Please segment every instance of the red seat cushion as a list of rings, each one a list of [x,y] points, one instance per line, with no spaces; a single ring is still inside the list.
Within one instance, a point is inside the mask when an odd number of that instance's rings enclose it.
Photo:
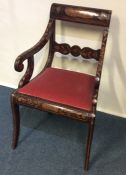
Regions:
[[[66,105],[80,109],[85,109],[83,110],[91,111],[92,109],[92,100],[95,83],[95,79],[94,76],[89,75],[81,73],[65,70],[54,68],[47,68],[46,70],[35,78],[29,83],[23,87],[18,90],[18,92],[24,94],[29,95],[34,97],[38,97],[42,99]]]

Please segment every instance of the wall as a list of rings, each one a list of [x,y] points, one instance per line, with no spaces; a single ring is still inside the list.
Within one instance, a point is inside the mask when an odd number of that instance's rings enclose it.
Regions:
[[[18,82],[23,73],[19,73],[15,72],[13,66],[15,58],[22,52],[35,44],[39,40],[42,35],[44,31],[48,21],[49,11],[50,6],[52,2],[62,2],[58,0],[53,1],[51,0],[41,1],[43,0],[5,0],[1,0],[0,3],[0,84],[7,86],[13,87],[17,87]],[[126,3],[124,0],[118,1],[113,1],[105,0],[107,1],[93,0],[94,1],[80,0],[76,1],[72,0],[63,0],[62,3],[67,3],[75,5],[79,5],[100,8],[112,9],[113,13],[111,23],[110,30],[105,57],[99,96],[98,110],[116,115],[122,117],[126,117],[126,106],[125,108],[126,100],[126,92],[125,94],[126,85],[125,81],[126,77],[126,68],[125,53],[126,37],[125,33],[126,29],[126,15],[124,15],[126,10]],[[43,51],[38,53],[35,58],[36,67],[34,75],[39,71],[44,63],[46,55],[47,55],[48,47],[46,46]],[[69,34],[72,34],[71,39],[78,40],[75,36],[75,31],[70,30]],[[87,32],[87,41],[93,42],[94,38],[93,36],[93,40]],[[99,38],[94,40],[99,41]],[[81,34],[81,31],[77,32]],[[60,31],[58,34],[60,35]]]

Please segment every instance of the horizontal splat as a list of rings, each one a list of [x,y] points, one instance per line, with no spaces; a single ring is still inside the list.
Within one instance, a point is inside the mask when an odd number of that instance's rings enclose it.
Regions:
[[[82,49],[78,46],[77,45],[73,45],[72,48],[69,44],[65,43],[59,44],[56,42],[55,41],[54,50],[56,52],[58,52],[65,55],[72,53],[71,54],[76,57],[81,55],[83,58],[88,59],[92,59],[92,58],[98,61],[99,60],[100,50],[100,49],[95,50],[91,48],[87,47],[82,48]]]

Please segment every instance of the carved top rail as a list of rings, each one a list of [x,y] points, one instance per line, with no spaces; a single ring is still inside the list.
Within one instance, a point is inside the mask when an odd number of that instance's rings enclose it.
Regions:
[[[65,20],[66,21],[77,22],[86,24],[102,26],[103,27],[109,27],[111,15],[111,10],[109,10],[93,8],[84,7],[76,6],[61,4],[59,4],[53,3],[51,7],[50,17],[53,19]]]
[[[85,47],[81,49],[79,46],[75,45],[71,47],[70,45],[65,43],[59,44],[55,42],[54,49],[55,52],[58,52],[62,54],[66,55],[70,53],[74,56],[76,57],[81,55],[82,57],[86,59],[90,59],[92,58],[98,61],[99,59],[100,53],[100,49],[96,50],[93,49],[88,47]]]

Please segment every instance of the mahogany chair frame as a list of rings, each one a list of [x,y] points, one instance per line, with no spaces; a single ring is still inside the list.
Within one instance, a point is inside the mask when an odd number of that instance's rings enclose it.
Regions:
[[[37,44],[17,57],[15,64],[15,71],[21,72],[24,68],[23,62],[27,59],[27,67],[26,71],[24,75],[20,81],[17,89],[11,95],[11,102],[13,117],[13,133],[12,148],[15,149],[17,145],[19,137],[20,125],[20,120],[19,105],[23,105],[45,111],[57,114],[79,120],[88,124],[88,132],[86,148],[86,155],[84,169],[88,170],[91,146],[94,128],[96,112],[98,93],[100,83],[102,68],[106,45],[111,15],[111,10],[108,10],[84,7],[59,4],[54,3],[51,7],[50,14],[50,18],[46,29],[44,34]],[[92,101],[92,111],[86,111],[70,107],[66,105],[59,104],[37,98],[38,97],[33,97],[19,93],[18,89],[22,87],[29,83],[33,73],[34,67],[34,55],[44,47],[49,40],[49,53],[47,61],[41,73],[47,68],[51,67],[54,55],[55,52],[59,52],[66,55],[70,53],[76,57],[80,55],[86,59],[94,58],[98,63],[95,80],[96,84],[94,91],[94,95]],[[55,41],[55,20],[60,20],[91,25],[96,26],[100,26],[103,30],[103,32],[101,48],[97,50],[92,49],[88,47],[84,47],[82,50],[78,45],[71,46],[65,43],[59,44]]]

